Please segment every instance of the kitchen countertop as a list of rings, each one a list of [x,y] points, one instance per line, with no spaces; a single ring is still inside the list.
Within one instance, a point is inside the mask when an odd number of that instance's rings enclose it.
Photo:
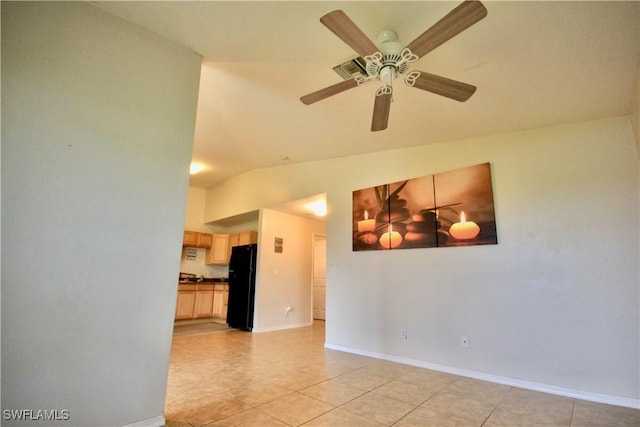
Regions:
[[[228,278],[205,278],[201,281],[193,279],[185,280],[181,280],[180,279],[179,284],[197,284],[218,283],[224,283],[228,282]]]

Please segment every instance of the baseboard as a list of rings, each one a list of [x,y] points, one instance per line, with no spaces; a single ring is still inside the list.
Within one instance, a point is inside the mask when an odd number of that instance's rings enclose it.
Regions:
[[[166,425],[166,421],[164,416],[158,416],[142,420],[122,426],[123,427],[162,427]]]
[[[583,400],[614,405],[619,406],[640,409],[640,399],[635,399],[583,391],[565,388],[506,377],[499,376],[470,370],[457,368],[418,360],[362,350],[340,345],[325,343],[325,348],[385,360],[391,361],[470,378],[536,391]]]
[[[272,327],[260,328],[254,328],[251,332],[258,333],[271,332],[275,331],[291,329],[313,326],[311,322],[304,322],[306,323],[301,323],[281,325]]]

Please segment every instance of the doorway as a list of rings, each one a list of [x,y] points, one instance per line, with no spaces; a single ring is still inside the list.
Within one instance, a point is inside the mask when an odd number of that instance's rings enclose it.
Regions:
[[[313,305],[313,320],[326,320],[326,236],[313,233],[313,257],[312,261],[313,269],[312,291]]]

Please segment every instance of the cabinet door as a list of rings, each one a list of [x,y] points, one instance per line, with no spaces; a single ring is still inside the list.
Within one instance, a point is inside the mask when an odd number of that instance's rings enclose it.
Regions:
[[[222,317],[226,319],[227,315],[228,304],[229,290],[229,289],[228,285],[224,285],[223,298],[223,300]]]
[[[214,294],[214,290],[200,290],[196,292],[194,314],[194,318],[205,318],[212,317]]]
[[[197,247],[204,248],[212,248],[213,238],[212,234],[204,233],[198,233],[197,238]]]
[[[193,318],[194,312],[195,297],[196,295],[195,291],[178,291],[175,320],[185,319],[189,319]]]
[[[213,304],[213,317],[220,318],[226,318],[226,312],[224,312],[224,292],[222,287],[217,284],[214,291]]]
[[[229,247],[231,247],[238,246],[239,244],[240,233],[232,233],[230,234],[229,235]]]
[[[227,258],[227,263],[229,263],[232,250],[233,247],[236,246],[249,245],[247,244],[257,243],[257,232],[253,231],[242,231],[244,232],[232,233],[229,236],[229,246]]]
[[[226,261],[226,264],[229,264],[232,251],[232,248],[239,245],[239,233],[231,233],[230,235],[229,233],[228,249]]]
[[[228,252],[229,234],[212,234],[212,245],[210,249],[207,249],[205,257],[205,264],[228,264]]]
[[[183,236],[183,246],[192,247],[196,247],[198,242],[198,235],[199,233],[191,231],[184,231]]]
[[[246,231],[238,233],[238,245],[246,245],[254,243],[257,243],[257,232],[253,231]]]

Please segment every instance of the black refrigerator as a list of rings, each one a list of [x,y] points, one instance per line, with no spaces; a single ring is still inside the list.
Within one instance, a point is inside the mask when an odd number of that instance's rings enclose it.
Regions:
[[[237,246],[233,247],[229,265],[229,275],[228,279],[229,291],[228,300],[227,323],[230,327],[251,331],[253,326],[256,268],[257,248],[257,244],[251,244],[249,245]]]

